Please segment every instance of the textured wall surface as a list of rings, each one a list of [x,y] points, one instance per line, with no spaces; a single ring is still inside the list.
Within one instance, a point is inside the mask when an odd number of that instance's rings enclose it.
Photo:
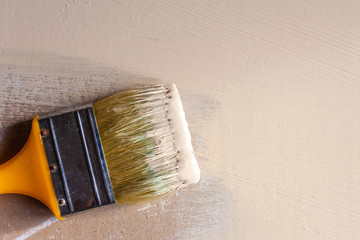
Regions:
[[[68,106],[81,104],[126,88],[148,83],[171,82],[176,83],[182,97],[193,140],[194,147],[202,172],[202,182],[156,202],[126,206],[109,206],[71,217],[63,221],[57,221],[45,206],[33,199],[17,195],[0,195],[0,239],[242,239],[246,240],[329,239],[360,239],[360,40],[360,3],[352,0],[289,0],[194,1],[152,0],[139,1],[113,0],[102,1],[64,0],[44,0],[24,1],[0,1],[0,163],[4,162],[16,154],[26,141],[30,128],[30,121],[33,116]]]

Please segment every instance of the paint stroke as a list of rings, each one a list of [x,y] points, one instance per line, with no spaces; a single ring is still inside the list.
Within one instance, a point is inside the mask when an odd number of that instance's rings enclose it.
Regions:
[[[41,230],[42,230],[48,227],[59,220],[54,217],[52,217],[45,221],[41,224],[31,229],[25,233],[16,238],[15,240],[23,240],[27,239]]]

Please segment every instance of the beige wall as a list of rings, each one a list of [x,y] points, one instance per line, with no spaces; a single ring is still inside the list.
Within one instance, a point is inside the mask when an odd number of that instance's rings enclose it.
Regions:
[[[202,180],[198,185],[182,190],[170,197],[150,204],[118,207],[112,206],[75,216],[63,221],[56,221],[45,207],[36,201],[26,197],[12,195],[0,196],[0,239],[243,239],[248,240],[323,239],[360,239],[360,60],[360,3],[349,0],[311,1],[280,0],[204,1],[131,1],[119,0],[99,1],[65,0],[57,1],[36,0],[32,1],[0,1],[0,157],[2,161],[14,155],[25,141],[31,116],[66,106],[81,103],[139,83],[172,82],[178,84],[193,137],[193,143],[202,172]]]

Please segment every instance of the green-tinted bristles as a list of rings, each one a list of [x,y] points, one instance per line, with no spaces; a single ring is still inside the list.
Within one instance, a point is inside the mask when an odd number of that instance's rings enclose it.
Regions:
[[[93,106],[102,144],[115,198],[117,203],[125,204],[151,200],[172,192],[181,186],[182,182],[177,176],[177,153],[173,141],[173,137],[170,124],[167,115],[167,103],[171,100],[168,96],[168,90],[166,85],[161,85],[124,91],[104,99],[94,102]]]

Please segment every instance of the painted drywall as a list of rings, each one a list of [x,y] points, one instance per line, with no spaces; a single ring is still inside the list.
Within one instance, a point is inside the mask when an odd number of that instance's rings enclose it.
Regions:
[[[54,221],[49,210],[36,201],[25,197],[12,195],[0,196],[0,232],[3,239],[197,239],[359,239],[360,208],[359,199],[360,145],[360,99],[359,64],[360,57],[359,4],[355,1],[332,0],[328,1],[256,0],[230,1],[116,1],[52,1],[4,1],[0,8],[0,149],[1,161],[14,155],[25,141],[30,118],[38,113],[45,113],[64,106],[83,103],[125,88],[145,83],[176,82],[180,92],[193,138],[193,145],[203,174],[200,183],[154,203],[118,207],[112,206],[75,216],[65,221]]]

